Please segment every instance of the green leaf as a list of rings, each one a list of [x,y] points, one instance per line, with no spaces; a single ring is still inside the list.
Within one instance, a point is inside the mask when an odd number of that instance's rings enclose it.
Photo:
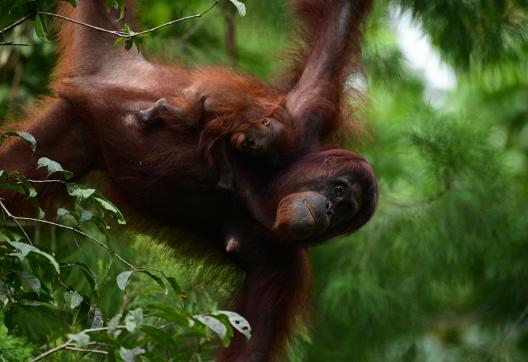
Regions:
[[[145,353],[145,349],[137,347],[132,349],[126,349],[123,347],[121,347],[119,353],[120,357],[126,362],[135,362],[137,356]]]
[[[7,292],[7,288],[5,284],[0,279],[0,306],[6,306],[9,301],[8,295]]]
[[[74,341],[77,348],[84,348],[88,347],[90,340],[90,338],[88,334],[82,333],[78,333],[80,334],[67,334],[68,338]]]
[[[84,263],[80,262],[75,262],[77,263],[68,264],[63,267],[69,266],[67,267],[70,267],[75,266],[79,268],[80,268],[87,280],[91,288],[91,290],[97,294],[97,292],[99,289],[99,282],[97,276],[93,270],[88,267],[89,266]]]
[[[73,292],[67,291],[64,295],[64,299],[65,303],[69,308],[73,310],[80,306],[83,300],[83,297],[75,291]]]
[[[22,178],[18,178],[16,182],[4,183],[0,183],[0,188],[8,190],[12,190],[23,195],[28,198],[33,198],[37,196],[37,192],[35,188],[24,179],[21,177]]]
[[[132,311],[131,311],[126,315],[125,320],[125,326],[127,330],[131,333],[134,333],[143,323],[143,312],[141,308],[138,308]]]
[[[114,43],[114,48],[118,48],[119,46],[125,42],[126,38],[124,37],[118,37]]]
[[[79,221],[78,219],[79,224],[81,224],[90,220],[91,220],[94,214],[91,212],[86,210],[82,210],[80,214]]]
[[[165,276],[165,278],[169,283],[172,288],[177,295],[182,294],[183,292],[182,288],[179,286],[176,280],[177,279],[173,277],[169,277]]]
[[[203,324],[217,334],[223,342],[225,344],[230,342],[226,340],[228,330],[223,322],[217,318],[211,316],[203,315],[195,315],[194,318],[198,321]]]
[[[77,3],[76,0],[62,0],[69,3],[73,6],[76,7],[77,7]]]
[[[13,255],[18,256],[21,260],[25,259],[29,253],[34,253],[42,256],[46,258],[53,266],[58,274],[60,273],[60,269],[59,265],[53,256],[29,244],[21,242],[11,241],[7,242],[14,248],[21,252]]]
[[[80,198],[78,199],[84,200],[88,198],[93,195],[96,191],[95,189],[89,188],[86,187],[78,184],[72,183],[68,183],[67,186],[67,190],[69,195],[73,197]]]
[[[71,213],[66,209],[62,208],[58,208],[60,209],[57,209],[57,215],[58,217],[62,217]]]
[[[37,292],[41,289],[41,283],[39,279],[34,275],[30,273],[25,272],[21,272],[20,274],[19,272],[19,277],[22,283],[23,284],[27,285],[32,291]]]
[[[91,328],[100,328],[104,326],[104,320],[102,311],[97,307],[95,305],[91,305],[90,310],[90,314],[93,313],[93,316]]]
[[[30,146],[33,152],[37,151],[36,150],[36,141],[34,137],[30,134],[26,132],[20,131],[13,132],[13,131],[3,133],[0,137],[0,145],[6,138],[10,137],[15,136],[20,138],[27,142]]]
[[[191,315],[186,312],[182,310],[176,309],[165,304],[159,303],[152,303],[147,306],[150,308],[160,312],[153,312],[148,314],[151,314],[170,321],[174,322],[179,325],[188,328],[195,322],[191,319]]]
[[[161,289],[165,291],[165,294],[169,293],[162,279],[154,274],[147,270],[140,270],[138,271],[147,275],[159,285]]]
[[[170,352],[174,353],[178,353],[177,345],[174,339],[170,334],[161,329],[153,327],[148,325],[141,326],[141,331],[149,336],[161,347],[169,349]]]
[[[236,0],[229,0],[236,8],[240,16],[244,17],[246,14],[246,7],[244,3],[240,1]]]
[[[119,209],[113,204],[108,200],[99,194],[97,194],[94,198],[95,201],[106,210],[112,213],[113,216],[119,224],[123,225],[127,223],[123,215]]]
[[[118,314],[114,316],[109,320],[108,325],[108,334],[112,335],[115,337],[116,337],[122,332],[116,328],[118,327],[118,326],[121,319],[122,315],[123,314],[119,313]]]
[[[237,313],[229,311],[218,311],[212,314],[217,315],[225,315],[228,319],[230,324],[237,330],[241,333],[249,340],[251,337],[251,328],[249,322],[243,317]]]
[[[124,291],[125,290],[128,283],[130,277],[133,273],[133,271],[124,271],[117,275],[116,280],[117,284],[120,289]]]
[[[42,40],[48,41],[47,37],[48,29],[46,21],[40,14],[37,14],[35,18],[35,31],[38,37]]]
[[[38,166],[37,168],[46,167],[48,171],[47,174],[48,178],[51,174],[58,172],[60,172],[64,174],[65,179],[70,179],[73,177],[73,173],[69,171],[64,170],[61,165],[57,162],[45,157],[41,157],[37,162]]]
[[[134,43],[133,38],[127,38],[125,41],[125,50],[127,50],[127,51],[131,49]]]

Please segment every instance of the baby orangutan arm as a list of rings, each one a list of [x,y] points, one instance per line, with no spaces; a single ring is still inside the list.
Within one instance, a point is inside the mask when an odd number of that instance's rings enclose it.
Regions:
[[[155,102],[153,106],[139,112],[138,121],[142,126],[146,128],[161,124],[165,124],[170,128],[179,128],[182,126],[188,128],[194,128],[199,125],[204,113],[204,103],[205,97],[191,90],[184,90],[182,97],[178,98],[181,100],[177,105],[172,105],[167,99],[162,98]]]

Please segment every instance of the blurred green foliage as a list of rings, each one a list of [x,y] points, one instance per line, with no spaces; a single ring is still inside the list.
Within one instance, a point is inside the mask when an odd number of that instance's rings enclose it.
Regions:
[[[315,290],[316,317],[310,336],[302,335],[291,349],[291,361],[520,361],[528,359],[528,161],[528,64],[526,60],[528,40],[528,0],[453,1],[378,0],[367,29],[363,51],[367,72],[364,85],[369,101],[361,103],[358,114],[368,132],[360,143],[349,144],[368,158],[378,173],[381,191],[379,208],[373,220],[357,234],[328,242],[312,250]],[[162,29],[145,43],[145,52],[161,61],[176,61],[188,64],[229,64],[268,80],[274,78],[282,65],[280,51],[289,45],[291,20],[283,0],[246,0],[248,16],[235,19],[237,54],[226,52],[226,27],[229,10],[220,6],[203,18]],[[0,118],[11,119],[44,92],[55,57],[53,43],[36,38],[31,24],[25,24],[1,38],[28,43],[29,47],[0,47]],[[430,85],[409,65],[397,41],[395,21],[399,12],[409,12],[442,57],[454,69],[458,83],[453,90],[431,92]],[[198,309],[213,311],[232,289],[228,279],[219,279],[214,286],[200,287],[182,265],[176,266],[167,249],[142,236],[118,234],[115,241],[137,239],[132,248],[122,247],[118,249],[137,264],[165,270],[186,280]],[[210,1],[175,2],[152,0],[139,2],[141,28],[151,27],[172,19],[200,12],[209,6]],[[100,300],[105,315],[111,315],[124,298],[112,282]],[[87,246],[76,247],[70,243],[61,250],[75,261],[79,257],[87,263],[99,263],[97,253]],[[132,302],[134,306],[146,305],[153,282],[148,279],[138,284]],[[16,337],[9,337],[7,346],[18,346]],[[204,266],[193,264],[198,276]],[[5,337],[0,328],[0,346]],[[238,273],[228,269],[226,275]]]

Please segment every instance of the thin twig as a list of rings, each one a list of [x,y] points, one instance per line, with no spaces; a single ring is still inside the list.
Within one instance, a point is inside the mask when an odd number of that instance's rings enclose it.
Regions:
[[[137,33],[136,32],[134,36],[143,35],[147,33],[153,32],[160,29],[177,23],[183,21],[195,18],[197,18],[201,17],[207,13],[211,10],[217,5],[219,1],[217,0],[210,6],[210,7],[201,13],[190,16],[185,17],[171,21],[167,23],[157,26],[148,30],[142,31]]]
[[[42,180],[26,179],[28,182],[35,183],[58,183],[67,184],[67,182],[61,180],[53,179],[46,180]]]
[[[128,39],[134,38],[149,33],[154,32],[162,28],[184,21],[196,18],[200,18],[214,8],[218,4],[218,0],[216,0],[209,8],[202,12],[194,15],[188,16],[173,20],[150,29],[138,32],[127,32],[115,30],[111,30],[100,27],[86,23],[61,15],[53,13],[45,12],[38,12],[39,15],[44,15],[56,18],[77,24],[97,31],[102,32],[113,35],[117,37]]]
[[[13,221],[18,227],[22,232],[30,244],[33,245],[32,241],[31,240],[25,230],[22,226],[18,221],[18,218],[11,214],[11,213],[5,206],[1,200],[2,200],[0,197],[0,208],[4,211],[8,218],[12,219]]]
[[[73,340],[69,338],[66,342],[61,345],[51,349],[43,353],[31,360],[31,362],[36,362],[52,354],[64,349],[68,349],[77,348],[72,345]],[[108,331],[111,328],[107,327],[101,327],[99,328],[95,328],[85,329],[77,334],[83,334]],[[120,325],[112,329],[126,329],[126,326]],[[96,350],[82,350],[82,352],[92,352],[97,353]],[[74,349],[80,351],[82,349]],[[105,352],[101,351],[99,352]]]
[[[499,351],[503,349],[506,345],[507,343],[513,336],[518,329],[526,319],[528,316],[528,304],[524,309],[521,314],[515,322],[508,331],[502,340],[499,346]]]
[[[44,15],[63,20],[79,25],[101,32],[102,32],[114,35],[118,37],[123,37],[128,38],[131,34],[126,32],[111,30],[103,28],[93,25],[76,20],[68,17],[53,13],[45,12],[40,12],[39,10],[38,14],[40,15]]]
[[[29,14],[24,17],[18,20],[12,24],[1,30],[0,29],[0,34],[2,34],[12,29],[26,21],[34,16],[34,14]]]
[[[72,339],[68,339],[65,343],[49,350],[39,355],[30,361],[32,362],[36,362],[45,358],[52,354],[64,349],[70,345],[73,341]]]
[[[5,42],[0,42],[0,46],[29,46],[29,44],[21,43],[17,43],[13,41],[3,41]]]
[[[80,352],[91,353],[96,353],[101,354],[108,355],[108,352],[100,350],[89,349],[85,349],[81,348],[67,346],[65,349],[68,350]]]

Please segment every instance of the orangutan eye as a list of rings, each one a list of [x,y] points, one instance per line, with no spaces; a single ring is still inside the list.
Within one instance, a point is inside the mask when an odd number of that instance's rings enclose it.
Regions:
[[[336,185],[335,188],[335,195],[338,197],[342,197],[345,192],[345,187],[342,185]]]

